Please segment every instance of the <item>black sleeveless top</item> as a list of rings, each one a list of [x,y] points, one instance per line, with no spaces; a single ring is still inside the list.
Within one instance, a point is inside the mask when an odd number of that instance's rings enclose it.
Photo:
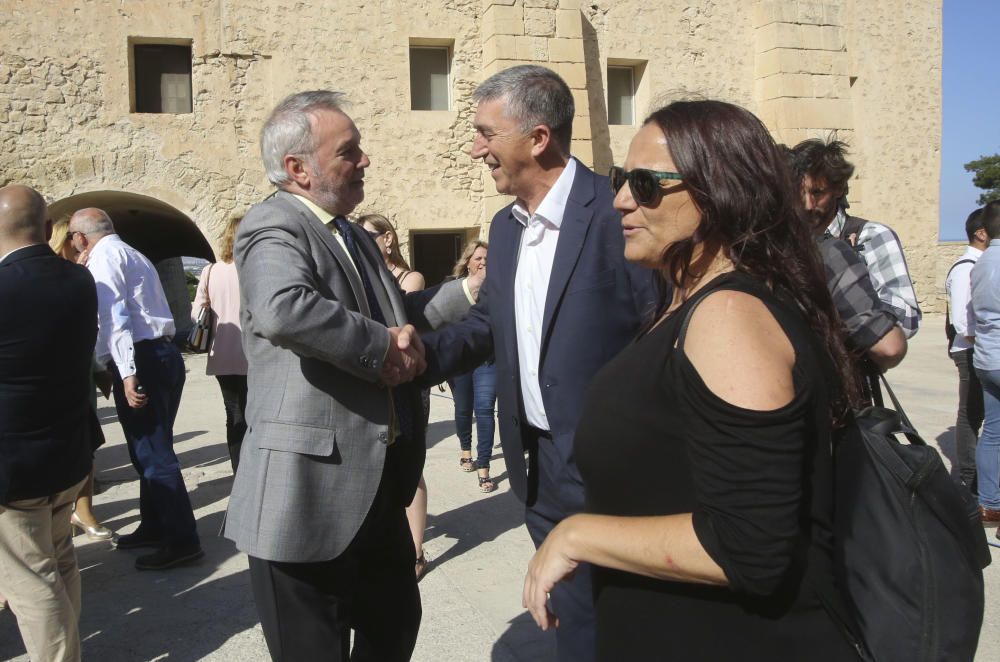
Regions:
[[[833,587],[830,536],[833,503],[827,373],[825,355],[799,311],[744,274],[730,272],[715,279],[656,327],[630,345],[596,375],[588,391],[575,442],[576,459],[585,484],[587,512],[627,517],[692,513],[697,539],[730,580],[727,588],[653,579],[598,567],[593,570],[599,660],[765,660],[769,662],[804,660],[854,660],[854,653],[822,605],[814,586]],[[723,289],[745,292],[763,301],[795,348],[794,400],[777,410],[763,412],[744,409],[725,402],[710,391],[683,353],[682,327],[691,310],[708,293]]]

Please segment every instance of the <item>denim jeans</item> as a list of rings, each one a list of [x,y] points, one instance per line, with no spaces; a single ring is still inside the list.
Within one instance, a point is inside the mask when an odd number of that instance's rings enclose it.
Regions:
[[[495,428],[494,409],[496,398],[496,369],[494,363],[484,363],[471,372],[448,379],[454,401],[456,431],[462,450],[471,450],[472,419],[474,413],[477,429],[477,449],[476,468],[489,468]]]
[[[984,417],[983,391],[972,364],[973,349],[951,352],[950,356],[955,364],[959,375],[959,400],[955,430],[957,464],[959,476],[972,493],[976,495],[976,450],[978,435]]]
[[[995,510],[1000,510],[1000,370],[987,370],[976,368],[976,373],[982,385],[984,397],[985,419],[976,450],[976,461],[979,501],[982,506]]]
[[[219,384],[226,413],[227,447],[234,475],[238,467],[242,444],[247,428],[247,424],[245,415],[248,395],[247,375],[217,375],[216,378]]]

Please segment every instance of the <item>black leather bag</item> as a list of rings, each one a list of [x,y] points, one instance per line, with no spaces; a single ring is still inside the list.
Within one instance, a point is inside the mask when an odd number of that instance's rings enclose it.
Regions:
[[[194,353],[204,353],[208,351],[211,345],[213,316],[208,290],[210,275],[211,265],[206,265],[205,302],[202,307],[195,322],[189,331],[186,343],[187,349]]]
[[[836,505],[834,531],[837,578],[852,615],[840,621],[856,644],[861,643],[864,658],[878,662],[960,662],[974,659],[983,618],[984,600],[983,570],[991,559],[975,501],[966,488],[951,478],[937,451],[926,444],[913,427],[884,377],[880,379],[896,410],[876,405],[856,412],[853,423],[840,432],[834,450]]]

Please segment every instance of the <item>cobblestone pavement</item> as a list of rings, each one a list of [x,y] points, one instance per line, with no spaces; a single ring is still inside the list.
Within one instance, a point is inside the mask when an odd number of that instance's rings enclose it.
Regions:
[[[249,662],[268,659],[250,593],[246,558],[219,534],[232,478],[224,441],[224,414],[216,381],[204,375],[204,356],[187,356],[187,382],[175,431],[177,451],[195,510],[206,556],[198,564],[165,572],[136,572],[132,567],[137,552],[111,550],[108,544],[76,538],[84,589],[82,627],[84,661],[199,660]],[[474,475],[459,471],[450,395],[433,390],[425,476],[431,493],[426,548],[431,567],[420,585],[423,603],[423,622],[414,657],[415,662],[466,661],[524,662],[553,659],[552,635],[539,632],[520,605],[523,572],[533,549],[523,524],[523,508],[511,494],[500,449],[496,449],[492,468],[500,489],[489,495],[479,494]],[[912,343],[908,358],[889,376],[916,427],[930,443],[937,443],[947,461],[954,457],[953,430],[957,397],[955,368],[945,354],[943,318],[930,316]],[[97,454],[98,477],[106,489],[95,498],[97,513],[106,524],[126,534],[137,524],[137,484],[111,404],[103,399],[98,404],[108,442]],[[977,661],[1000,660],[1000,609],[993,600],[1000,595],[1000,549],[993,549],[994,564],[987,569],[987,611]],[[12,614],[0,611],[0,660],[27,661]]]

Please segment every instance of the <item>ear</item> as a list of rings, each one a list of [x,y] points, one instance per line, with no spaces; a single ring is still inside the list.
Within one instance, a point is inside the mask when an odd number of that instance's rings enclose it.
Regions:
[[[390,232],[385,232],[382,236],[385,245],[387,249],[391,248],[393,246],[394,242],[393,234]]]
[[[307,169],[306,163],[304,159],[298,156],[292,155],[285,155],[283,159],[283,163],[285,171],[289,178],[301,188],[308,189],[311,181],[311,169]]]
[[[551,128],[543,124],[535,126],[530,133],[530,137],[532,141],[532,156],[538,158],[547,151],[552,143],[552,135]]]

